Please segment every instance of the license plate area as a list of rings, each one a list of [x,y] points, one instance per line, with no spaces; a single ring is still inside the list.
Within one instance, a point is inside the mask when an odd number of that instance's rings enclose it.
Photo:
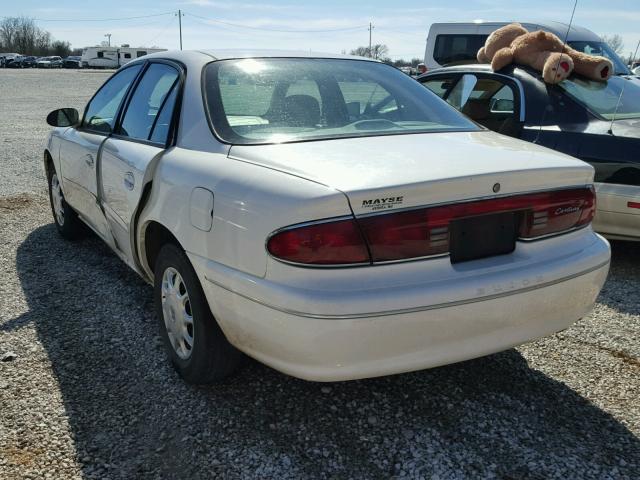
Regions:
[[[450,223],[450,258],[452,263],[456,263],[511,253],[515,250],[517,234],[518,216],[515,212],[497,213],[455,220]]]

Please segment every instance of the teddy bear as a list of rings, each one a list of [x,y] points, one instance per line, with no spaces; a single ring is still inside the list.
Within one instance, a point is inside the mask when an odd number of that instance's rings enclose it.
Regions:
[[[541,72],[545,82],[552,84],[559,83],[568,77],[573,71],[587,78],[599,81],[606,81],[613,74],[613,66],[610,60],[600,56],[592,56],[575,50],[565,44],[554,34],[544,31],[528,32],[520,23],[512,23],[496,30],[487,39],[484,46],[478,51],[477,58],[480,63],[490,63],[494,71],[500,70],[511,63],[515,63],[529,66]]]

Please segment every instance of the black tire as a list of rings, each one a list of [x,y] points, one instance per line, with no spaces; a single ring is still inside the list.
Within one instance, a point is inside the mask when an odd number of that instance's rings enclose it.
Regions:
[[[48,189],[51,209],[55,225],[58,231],[62,237],[68,240],[74,240],[82,236],[85,231],[82,222],[78,217],[77,213],[69,206],[65,200],[61,188],[60,191],[62,216],[57,216],[53,191],[54,185],[57,180],[57,174],[53,165],[51,163],[48,169]],[[59,180],[58,187],[59,188]]]
[[[198,384],[214,383],[232,375],[243,363],[244,355],[229,343],[212,314],[206,298],[196,274],[188,258],[181,248],[172,244],[166,244],[161,249],[156,260],[154,272],[154,301],[161,335],[173,365],[182,378],[189,383]],[[169,278],[174,270],[179,274],[187,294],[190,313],[193,320],[191,334],[192,344],[191,348],[183,348],[189,344],[181,337],[182,345],[177,347],[183,354],[180,355],[170,340],[168,326],[172,321],[170,317],[166,323],[163,303],[170,295],[163,294],[163,281],[166,271]],[[168,316],[179,317],[167,304]],[[188,357],[184,358],[185,353]]]

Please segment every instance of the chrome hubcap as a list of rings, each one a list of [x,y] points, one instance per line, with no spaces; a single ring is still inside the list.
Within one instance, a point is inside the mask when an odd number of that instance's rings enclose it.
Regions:
[[[57,222],[60,226],[64,225],[64,216],[63,197],[60,185],[56,174],[53,174],[51,181],[51,194],[54,213]]]
[[[186,286],[181,276],[177,270],[172,267],[168,267],[163,273],[161,291],[164,322],[170,342],[174,350],[179,357],[184,360],[188,359],[191,355],[193,347],[194,337],[194,327],[191,306]]]

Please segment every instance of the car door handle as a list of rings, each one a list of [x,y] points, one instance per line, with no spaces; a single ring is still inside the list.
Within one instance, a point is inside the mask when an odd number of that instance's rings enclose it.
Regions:
[[[123,181],[124,185],[127,190],[133,190],[135,185],[135,179],[134,175],[130,172],[127,172],[124,177]]]

